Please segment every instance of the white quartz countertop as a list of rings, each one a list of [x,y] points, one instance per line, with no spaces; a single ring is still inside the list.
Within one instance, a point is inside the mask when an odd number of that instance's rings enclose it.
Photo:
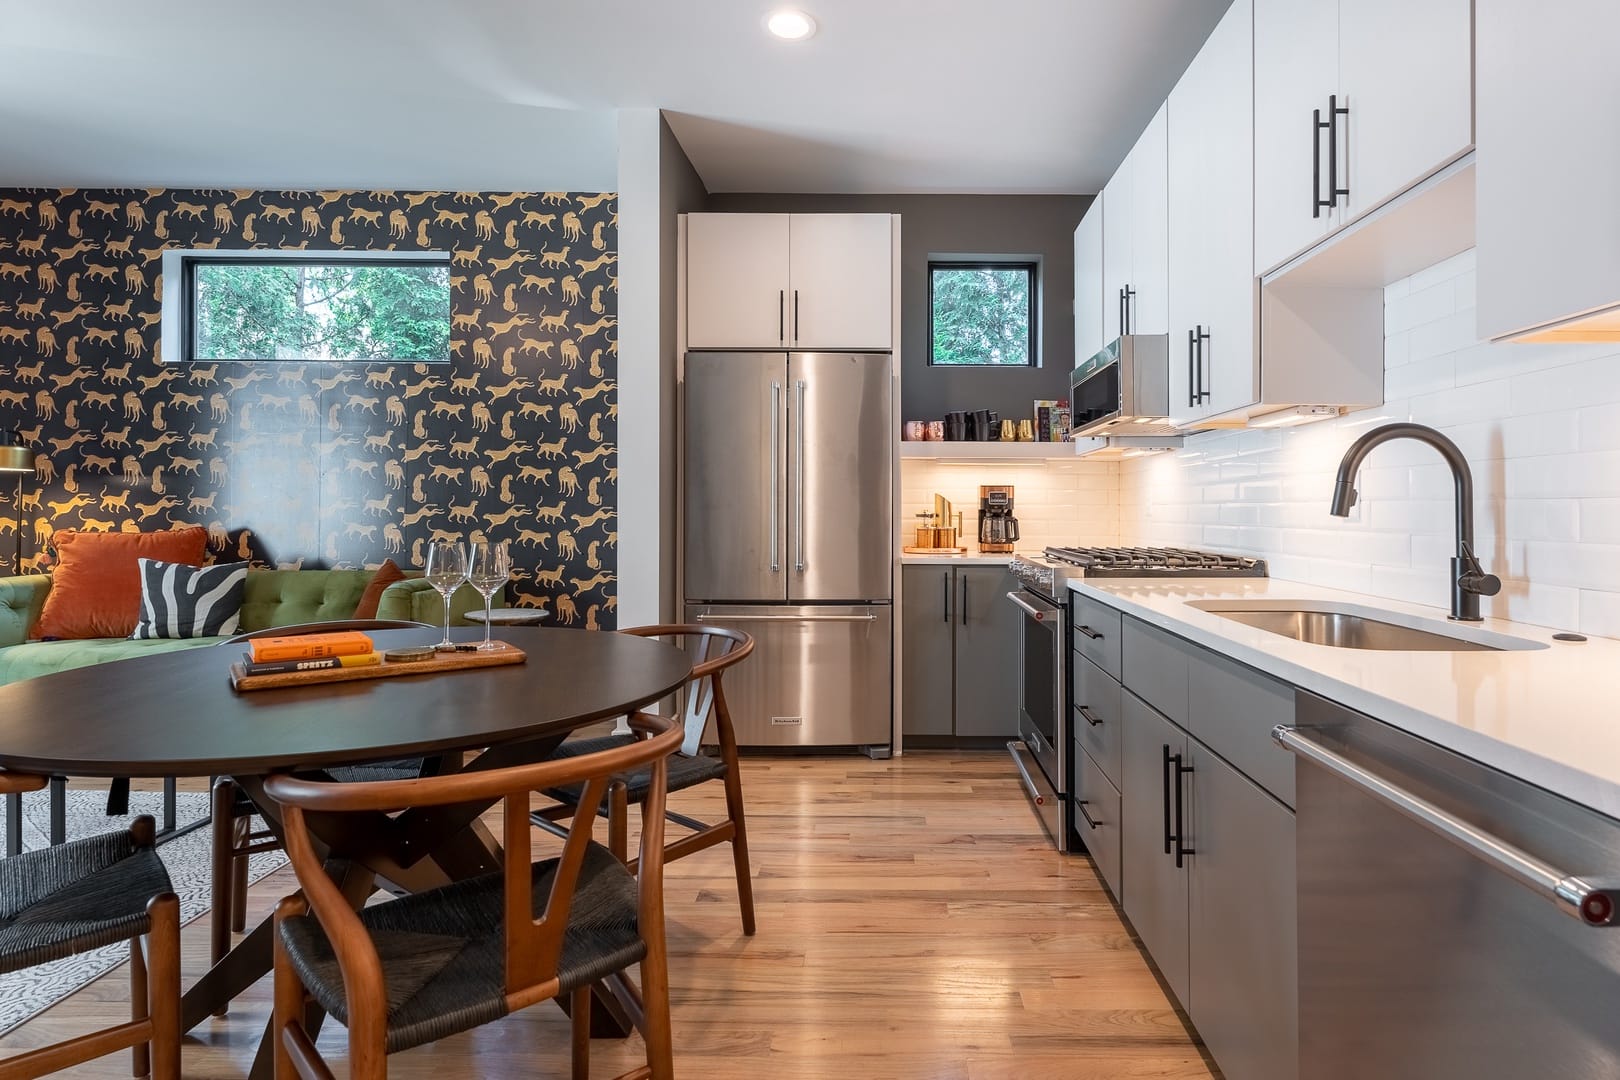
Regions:
[[[952,565],[995,565],[1006,566],[1014,556],[1006,553],[996,554],[980,554],[970,549],[970,553],[955,555],[939,555],[902,553],[900,560],[901,565],[925,565],[929,564]]]
[[[1579,644],[1553,641],[1554,630],[1490,618],[1479,624],[1450,623],[1443,610],[1277,579],[1095,579],[1071,582],[1071,589],[1273,676],[1525,780],[1612,817],[1620,818],[1620,640],[1595,637]],[[1365,608],[1389,621],[1461,636],[1504,635],[1548,646],[1524,651],[1412,652],[1351,649],[1298,642],[1189,605],[1194,601],[1256,601],[1259,607],[1297,600]]]

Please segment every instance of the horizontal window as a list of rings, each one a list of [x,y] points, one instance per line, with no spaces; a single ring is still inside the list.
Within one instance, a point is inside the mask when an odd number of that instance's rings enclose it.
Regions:
[[[943,366],[1027,367],[1036,365],[1036,264],[1028,262],[929,262],[929,364]]]
[[[270,252],[211,255],[205,252],[180,255],[180,359],[189,362],[236,361],[302,361],[336,363],[446,363],[450,360],[451,290],[449,256],[388,253],[283,254]]]

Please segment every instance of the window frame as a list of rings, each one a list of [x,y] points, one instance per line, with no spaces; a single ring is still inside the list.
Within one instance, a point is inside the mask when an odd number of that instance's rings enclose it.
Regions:
[[[980,256],[930,258],[927,263],[927,367],[945,370],[1006,370],[1015,371],[1037,369],[1042,366],[1039,351],[1039,304],[1040,260],[1032,257],[1018,256],[1009,257]],[[959,364],[936,363],[934,356],[935,274],[935,270],[1021,270],[1027,273],[1029,281],[1028,346],[1028,360],[1025,364],[985,363]]]
[[[173,249],[162,252],[163,281],[178,283],[179,288],[173,292],[166,288],[161,313],[161,352],[164,363],[191,364],[225,363],[270,364],[299,363],[323,363],[344,366],[417,364],[446,365],[454,363],[454,349],[448,349],[445,358],[432,360],[391,358],[328,360],[312,357],[281,359],[270,357],[236,358],[196,356],[196,276],[198,267],[205,265],[255,265],[280,264],[327,266],[357,263],[377,267],[441,265],[455,275],[450,251],[323,250],[301,249]],[[452,281],[450,288],[450,341],[454,341],[455,291]]]

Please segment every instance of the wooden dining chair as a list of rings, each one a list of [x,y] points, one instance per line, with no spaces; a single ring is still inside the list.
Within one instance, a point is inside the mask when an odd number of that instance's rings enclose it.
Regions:
[[[180,1078],[180,988],[179,903],[156,849],[156,823],[151,816],[140,816],[127,830],[100,834],[0,859],[0,976],[127,940],[130,944],[131,1021],[0,1060],[0,1080],[30,1080],[79,1065],[121,1049],[132,1049],[134,1075],[173,1080]],[[46,786],[47,778],[0,771],[0,795],[38,790]]]
[[[246,899],[251,855],[280,849],[280,840],[271,829],[252,829],[253,804],[230,777],[218,777],[212,786],[210,946],[211,965],[219,963],[230,951],[232,934],[246,930]],[[427,623],[389,619],[350,619],[261,628],[236,635],[218,644],[224,646],[243,644],[256,638],[349,630],[435,629]],[[421,773],[421,759],[405,759],[332,771],[333,778],[344,781],[414,778]],[[222,1003],[216,1015],[225,1016],[226,1006]]]
[[[646,1043],[647,1064],[624,1074],[618,1080],[673,1080],[663,903],[663,819],[668,759],[681,742],[682,729],[667,719],[641,713],[631,718],[632,741],[601,753],[504,768],[394,781],[339,783],[284,776],[269,777],[264,790],[281,805],[287,849],[302,892],[282,901],[276,913],[272,1038],[278,1080],[331,1077],[303,1021],[308,998],[348,1027],[349,1075],[356,1080],[379,1080],[387,1075],[386,1056],[483,1025],[527,1006],[566,995],[572,1022],[572,1077],[588,1077],[592,984],[602,981],[630,1014]],[[307,828],[306,814],[332,815],[487,802],[503,804],[503,871],[355,910],[328,872]],[[591,838],[591,826],[612,775],[631,768],[649,771],[638,876]],[[530,802],[536,790],[575,784],[582,786],[582,809],[557,857],[531,863]],[[642,986],[637,990],[626,970],[639,962]]]
[[[723,687],[723,672],[750,656],[755,640],[745,632],[725,627],[696,624],[666,624],[621,630],[627,635],[663,639],[690,651],[696,661],[685,687],[685,703],[681,723],[684,735],[679,754],[669,763],[668,791],[676,793],[717,779],[724,785],[727,817],[712,824],[666,809],[666,819],[690,831],[665,847],[665,861],[672,861],[724,842],[731,843],[744,934],[756,933],[743,798],[735,734]],[[627,853],[628,806],[644,802],[649,792],[649,777],[645,770],[628,770],[615,777],[609,786],[606,806],[601,811],[608,819],[609,850],[635,868]],[[554,761],[584,754],[595,754],[627,744],[630,734],[566,740],[553,755]],[[545,792],[557,805],[536,812],[539,818],[555,823],[573,816],[582,790],[578,785],[552,787]],[[712,719],[718,744],[718,757],[701,754],[703,735]]]

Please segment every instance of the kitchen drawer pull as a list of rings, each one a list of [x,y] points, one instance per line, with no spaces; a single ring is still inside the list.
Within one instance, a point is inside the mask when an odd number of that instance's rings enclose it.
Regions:
[[[1086,824],[1093,830],[1099,829],[1100,824],[1092,818],[1086,810],[1087,800],[1077,800],[1076,807]]]
[[[1076,707],[1081,716],[1092,726],[1101,726],[1104,721],[1094,716],[1087,705],[1077,705]]]
[[[1037,806],[1043,806],[1045,802],[1044,794],[1039,790],[1024,762],[1023,757],[1028,752],[1023,743],[1016,740],[1008,743],[1008,747],[1022,783],[1031,801]]]
[[[1075,627],[1080,633],[1089,639],[1094,640],[1100,640],[1105,636],[1089,626],[1084,624],[1080,624]]]
[[[1280,725],[1272,730],[1273,739],[1283,748],[1341,778],[1476,857],[1485,864],[1553,902],[1560,911],[1595,928],[1620,926],[1620,877],[1584,878],[1561,871],[1510,843],[1471,824],[1321,744],[1296,728]]]

